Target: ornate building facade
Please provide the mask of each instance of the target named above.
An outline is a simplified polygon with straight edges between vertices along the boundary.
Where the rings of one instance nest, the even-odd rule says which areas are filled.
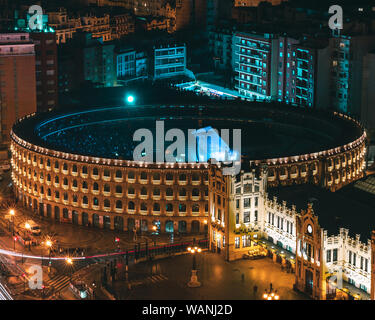
[[[220,166],[210,166],[210,194],[209,198],[210,222],[209,233],[210,249],[219,253],[228,261],[239,259],[255,250],[263,250],[267,242],[268,253],[277,261],[290,263],[295,273],[295,289],[306,293],[315,299],[331,299],[339,297],[347,298],[348,294],[343,287],[343,283],[347,283],[369,295],[374,278],[371,274],[371,251],[375,251],[375,246],[371,246],[371,240],[362,242],[358,233],[355,238],[349,236],[349,230],[341,227],[336,234],[328,231],[323,224],[319,222],[318,216],[314,211],[312,203],[306,202],[305,209],[297,210],[295,205],[277,197],[271,197],[268,193],[269,183],[267,166],[260,167],[256,166],[242,172],[236,176],[222,176]],[[219,207],[217,201],[221,197],[226,205]]]

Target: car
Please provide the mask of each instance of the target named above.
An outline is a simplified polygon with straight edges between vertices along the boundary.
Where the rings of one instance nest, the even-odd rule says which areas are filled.
[[[37,236],[41,234],[41,230],[39,225],[37,224],[32,220],[27,220],[25,224],[25,228],[31,232],[32,234]]]

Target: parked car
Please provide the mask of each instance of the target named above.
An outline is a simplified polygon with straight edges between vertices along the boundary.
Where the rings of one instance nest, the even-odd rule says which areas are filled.
[[[31,232],[32,234],[37,236],[41,234],[41,230],[39,225],[37,224],[32,220],[27,220],[25,224],[25,228]]]

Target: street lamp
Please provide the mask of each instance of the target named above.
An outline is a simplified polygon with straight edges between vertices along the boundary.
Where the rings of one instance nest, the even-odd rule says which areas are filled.
[[[68,266],[69,268],[70,266],[70,281],[72,281],[72,274],[73,260],[69,257],[68,256],[65,260]]]
[[[134,104],[135,100],[135,97],[134,96],[130,94],[131,95],[127,95],[126,98],[126,103],[129,104]]]
[[[280,298],[278,294],[277,295],[277,290],[275,290],[272,288],[272,284],[270,284],[270,290],[269,288],[268,292],[266,288],[264,295],[263,293],[263,299],[268,300],[279,300]]]
[[[17,236],[13,236],[14,244],[14,252],[15,250],[15,246],[16,242],[18,239],[18,237]]]
[[[14,209],[10,209],[9,213],[11,217],[12,229],[12,233],[14,236],[14,221],[15,211]]]
[[[187,250],[192,254],[193,258],[192,273],[190,281],[188,284],[189,287],[200,287],[201,285],[202,284],[198,281],[196,263],[196,253],[200,253],[202,251],[201,248],[195,247],[191,248],[190,246]]]
[[[48,272],[50,272],[51,258],[51,249],[53,245],[53,242],[49,239],[47,239],[45,243],[45,244],[49,251],[49,257]]]
[[[208,234],[208,229],[207,224],[208,226],[208,220],[206,219],[205,218],[203,222],[205,226],[204,229],[205,227],[205,238],[207,238]]]

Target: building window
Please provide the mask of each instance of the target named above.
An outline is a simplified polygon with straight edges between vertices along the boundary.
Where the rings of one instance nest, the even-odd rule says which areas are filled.
[[[333,249],[333,260],[332,258],[333,262],[337,262],[337,255],[338,249]]]
[[[245,223],[249,223],[250,221],[250,212],[245,212],[244,215],[244,221],[243,222]]]
[[[245,198],[244,201],[244,206],[245,208],[249,208],[250,206],[250,198]]]
[[[326,255],[326,261],[327,263],[331,262],[331,250],[327,250]]]
[[[235,237],[235,248],[240,248],[240,237]]]

